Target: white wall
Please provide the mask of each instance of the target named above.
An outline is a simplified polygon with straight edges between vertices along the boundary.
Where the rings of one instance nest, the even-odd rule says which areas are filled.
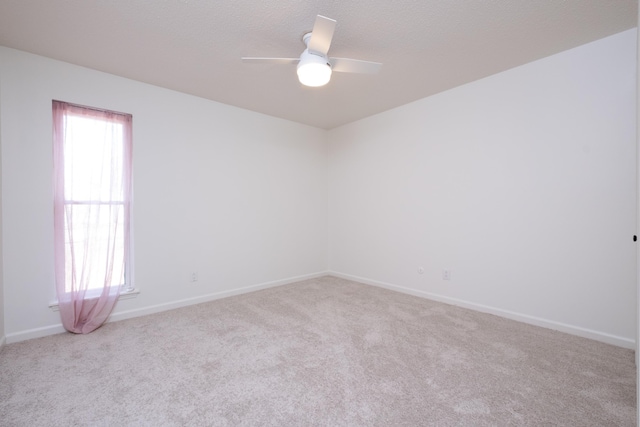
[[[323,273],[328,268],[337,274],[632,347],[636,336],[635,248],[631,238],[635,231],[635,29],[437,95],[330,131],[320,130],[9,49],[0,47],[0,121],[4,270],[1,275],[4,282],[4,331],[9,342],[61,331],[59,316],[47,307],[54,300],[51,183],[51,99],[57,99],[132,113],[134,117],[135,279],[140,296],[119,303],[113,318],[124,318]],[[441,271],[451,269],[452,281],[442,281]],[[192,270],[200,273],[197,284],[188,282]]]
[[[2,237],[3,233],[2,210],[2,143],[1,145],[2,137],[2,106],[0,102],[0,351],[5,342],[4,311],[4,293],[3,276],[4,278],[3,269],[3,241]],[[2,77],[0,73],[0,98],[1,100],[2,86]]]
[[[326,272],[327,206],[327,164],[326,131],[305,126],[10,49],[0,48],[2,147],[4,250],[4,297],[5,325],[8,342],[61,331],[59,315],[47,307],[55,298],[53,268],[51,100],[56,99],[133,114],[134,148],[134,195],[135,285],[141,292],[137,298],[118,302],[113,318],[127,317],[205,300],[254,287],[268,286]],[[190,283],[191,271],[198,271],[199,282]]]
[[[640,227],[640,138],[640,31],[637,32],[636,46],[637,50],[636,59],[636,152],[636,235]],[[636,243],[636,295],[635,299],[636,305],[636,342],[635,353],[636,375],[636,391],[640,390],[640,368],[638,370],[640,350],[640,252]],[[636,405],[637,425],[640,425],[640,397],[640,393],[636,392],[636,396],[637,400]],[[640,28],[640,7],[638,7],[638,24],[637,28]]]
[[[630,30],[329,131],[329,270],[344,276],[591,337],[634,348],[636,332],[635,245],[631,239],[635,231],[635,126],[636,30]],[[442,281],[442,269],[451,269],[452,280]],[[417,267],[424,267],[424,274],[418,274]]]

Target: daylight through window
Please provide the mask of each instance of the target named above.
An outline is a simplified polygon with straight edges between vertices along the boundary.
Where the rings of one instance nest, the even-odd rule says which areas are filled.
[[[60,153],[55,158],[56,179],[63,192],[57,199],[56,222],[59,244],[64,240],[64,253],[56,256],[64,255],[64,291],[70,293],[82,292],[87,297],[98,295],[106,289],[120,288],[125,289],[131,286],[127,273],[130,268],[129,252],[131,168],[131,115],[116,113],[62,103],[64,111],[57,118],[63,122],[57,124],[62,131],[54,144],[62,144],[55,152]]]

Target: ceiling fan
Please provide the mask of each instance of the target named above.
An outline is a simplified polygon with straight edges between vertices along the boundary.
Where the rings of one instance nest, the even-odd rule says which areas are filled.
[[[312,32],[304,34],[303,39],[306,48],[298,58],[276,58],[254,57],[242,57],[242,62],[252,63],[289,64],[293,65],[297,64],[297,72],[299,80],[303,85],[314,87],[322,86],[328,83],[331,77],[332,71],[337,72],[374,74],[378,72],[382,65],[381,63],[345,58],[327,57],[337,21],[326,17],[317,15]]]

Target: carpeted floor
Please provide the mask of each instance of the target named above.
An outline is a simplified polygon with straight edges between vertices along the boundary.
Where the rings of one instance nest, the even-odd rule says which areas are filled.
[[[0,424],[4,426],[176,426],[180,425],[247,426],[521,426],[635,426],[636,397],[634,351],[337,278],[324,277],[153,315],[109,324],[86,336],[64,334],[7,345],[0,354]]]

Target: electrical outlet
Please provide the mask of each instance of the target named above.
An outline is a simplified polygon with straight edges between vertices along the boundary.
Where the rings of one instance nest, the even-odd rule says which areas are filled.
[[[418,267],[417,271],[419,275],[420,274],[424,274],[424,268],[422,267]]]
[[[442,279],[446,281],[450,281],[451,279],[451,271],[446,269],[445,268],[442,272]]]
[[[191,275],[191,282],[197,282],[198,280],[198,272],[192,272]]]

